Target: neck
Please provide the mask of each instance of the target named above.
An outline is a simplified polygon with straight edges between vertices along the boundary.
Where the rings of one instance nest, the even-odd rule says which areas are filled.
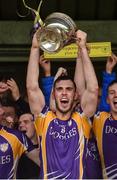
[[[31,139],[31,140],[33,144],[33,145],[37,145],[38,144],[38,140],[36,135],[34,135]]]
[[[59,111],[56,111],[56,115],[58,119],[64,120],[68,120],[71,116],[71,111],[66,113],[63,113]]]
[[[111,112],[112,116],[114,120],[117,120],[117,112]]]

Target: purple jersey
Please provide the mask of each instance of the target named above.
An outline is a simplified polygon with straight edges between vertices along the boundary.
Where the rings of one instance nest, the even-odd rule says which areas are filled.
[[[97,113],[95,116],[93,124],[93,127],[97,142],[97,144],[99,151],[100,154],[103,171],[103,178],[108,179],[117,179],[117,120],[113,120],[113,119],[110,113],[104,112],[100,112],[102,113]]]
[[[74,112],[69,120],[61,120],[57,118],[55,114],[51,111],[50,111],[45,107],[44,109],[35,122],[35,125],[37,133],[41,140],[41,148],[40,152],[41,166],[41,171],[40,178],[56,178],[60,179],[64,178],[71,179],[79,179],[84,177],[84,156],[86,156],[86,149],[85,147],[86,143],[86,139],[89,138],[90,128],[87,117],[82,113]]]
[[[85,175],[86,179],[102,179],[102,171],[101,162],[98,149],[97,146],[96,140],[93,135],[87,142],[86,151],[86,158],[85,163],[86,161],[85,165],[86,169],[85,167]]]
[[[0,179],[11,179],[15,178],[17,165],[18,161],[22,154],[26,151],[30,151],[34,149],[33,145],[32,144],[28,138],[22,133],[16,130],[11,129],[6,127],[4,127],[0,125]]]

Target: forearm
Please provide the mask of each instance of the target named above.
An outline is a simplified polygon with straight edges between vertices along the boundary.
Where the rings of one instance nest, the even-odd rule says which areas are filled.
[[[76,84],[79,94],[82,95],[85,90],[85,82],[84,73],[83,64],[81,63],[83,63],[81,58],[80,51],[79,52],[78,56],[76,60],[76,64],[75,71],[74,80]]]
[[[83,47],[81,50],[81,55],[83,63],[84,70],[84,74],[86,83],[87,90],[91,91],[95,91],[97,89],[98,91],[98,83],[96,75],[94,69],[93,65],[89,57],[88,52],[86,47]]]
[[[39,66],[38,62],[39,58],[39,49],[32,46],[31,48],[29,60],[27,72],[27,89],[32,89],[36,87],[36,86],[38,87],[39,70]]]

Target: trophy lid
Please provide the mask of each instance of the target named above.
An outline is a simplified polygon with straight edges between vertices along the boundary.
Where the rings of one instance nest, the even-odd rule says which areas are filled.
[[[67,32],[72,31],[70,30],[75,31],[76,29],[76,25],[72,19],[72,18],[67,15],[63,13],[57,12],[55,12],[53,13],[48,16],[47,17],[44,22],[46,26],[46,27],[50,27],[54,28],[54,27],[56,28],[57,27],[62,29]]]

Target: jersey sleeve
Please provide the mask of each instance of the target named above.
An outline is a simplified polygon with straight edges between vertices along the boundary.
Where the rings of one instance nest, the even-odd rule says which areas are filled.
[[[95,115],[93,121],[93,131],[96,137],[97,136],[103,131],[103,129],[104,123],[107,118],[109,117],[109,113],[107,112],[102,112],[98,111]]]
[[[90,135],[91,127],[92,129],[92,123],[90,119],[91,118],[86,117],[83,112],[81,116],[82,120],[82,124],[83,130],[85,137],[89,139]]]
[[[46,116],[49,110],[49,107],[47,106],[45,106],[42,111],[35,120],[34,123],[37,135],[37,136],[41,136],[43,131],[46,119]]]
[[[80,122],[79,123],[81,124],[83,131],[85,137],[88,138],[89,138],[91,129],[92,127],[92,123],[91,119],[87,117],[84,113],[80,107],[77,112],[77,113],[80,118],[79,117]]]

